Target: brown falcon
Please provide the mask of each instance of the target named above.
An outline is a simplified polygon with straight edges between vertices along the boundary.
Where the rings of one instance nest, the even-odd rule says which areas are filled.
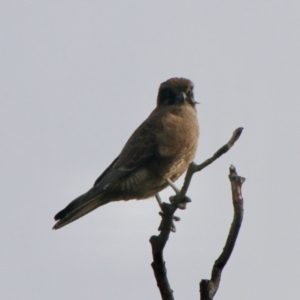
[[[183,78],[171,78],[160,85],[157,98],[157,106],[149,116],[134,132],[125,145],[120,154],[100,176],[89,191],[75,199],[62,210],[55,215],[56,224],[52,229],[58,229],[81,217],[102,205],[114,201],[136,199],[145,199],[153,196],[168,186],[167,179],[174,182],[185,172],[195,156],[199,134],[199,129],[193,92],[194,85],[190,80]]]

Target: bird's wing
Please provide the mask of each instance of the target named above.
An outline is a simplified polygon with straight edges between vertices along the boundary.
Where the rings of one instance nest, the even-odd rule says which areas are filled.
[[[155,155],[158,151],[158,134],[162,129],[162,125],[160,121],[160,118],[154,117],[151,116],[141,124],[135,131],[129,139],[122,150],[120,154],[112,163],[97,179],[94,186],[101,185],[105,184],[115,178],[120,178],[125,176],[135,169],[140,166],[149,159]]]
[[[133,170],[141,165],[156,154],[158,150],[158,141],[157,134],[160,129],[160,121],[150,117],[145,122],[140,125],[128,140],[120,154],[103,173],[99,176],[94,185],[88,192],[80,196],[74,200],[64,209],[55,215],[55,220],[59,220],[54,227],[54,229],[60,228],[79,218],[98,207],[107,203],[108,199],[102,199],[101,195],[114,181],[130,175]]]
[[[161,129],[161,125],[158,118],[148,118],[145,122],[141,124],[128,140],[120,154],[119,157],[114,166],[116,168],[124,170],[132,170],[138,167],[146,161],[157,153],[158,149],[158,133]]]
[[[120,157],[116,157],[118,158],[114,159],[112,163],[108,166],[96,180],[94,184],[94,186],[98,185],[99,182],[100,184],[100,182],[105,176],[106,175],[111,171],[113,166],[118,159]]]

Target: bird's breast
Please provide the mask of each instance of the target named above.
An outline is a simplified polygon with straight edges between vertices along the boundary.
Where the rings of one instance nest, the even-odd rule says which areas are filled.
[[[175,181],[185,172],[189,165],[193,160],[195,156],[197,148],[199,133],[199,127],[195,109],[189,106],[181,107],[183,108],[175,113],[170,112],[165,115],[162,119],[163,130],[160,134],[159,139],[159,152],[160,158],[158,161],[158,169],[162,178],[168,178]]]

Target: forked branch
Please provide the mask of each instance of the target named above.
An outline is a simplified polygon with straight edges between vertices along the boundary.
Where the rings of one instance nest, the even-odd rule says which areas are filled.
[[[150,237],[150,241],[152,248],[153,261],[151,265],[163,300],[174,300],[173,292],[168,281],[164,258],[163,257],[163,250],[169,237],[170,232],[175,230],[173,223],[174,214],[177,208],[184,209],[186,208],[187,203],[191,201],[186,195],[189,186],[192,178],[193,174],[202,170],[228,151],[231,148],[241,135],[243,128],[238,128],[234,131],[230,140],[223,146],[210,158],[199,165],[191,163],[187,171],[182,188],[177,192],[175,196],[170,197],[170,204],[166,203],[161,203],[161,199],[157,199],[161,204],[161,210],[160,214],[162,217],[161,223],[159,227],[160,232],[159,235]],[[232,252],[233,246],[231,250]]]

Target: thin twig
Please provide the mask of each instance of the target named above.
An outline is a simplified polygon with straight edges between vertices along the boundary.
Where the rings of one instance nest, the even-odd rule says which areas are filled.
[[[226,243],[221,254],[215,262],[212,269],[211,280],[201,280],[200,285],[200,290],[201,300],[212,300],[214,297],[218,289],[220,283],[222,271],[229,259],[233,250],[236,241],[238,236],[239,231],[243,218],[243,200],[241,190],[242,185],[246,179],[237,175],[235,167],[231,164],[229,177],[231,184],[232,194],[232,198],[234,210],[234,216],[226,242]]]

